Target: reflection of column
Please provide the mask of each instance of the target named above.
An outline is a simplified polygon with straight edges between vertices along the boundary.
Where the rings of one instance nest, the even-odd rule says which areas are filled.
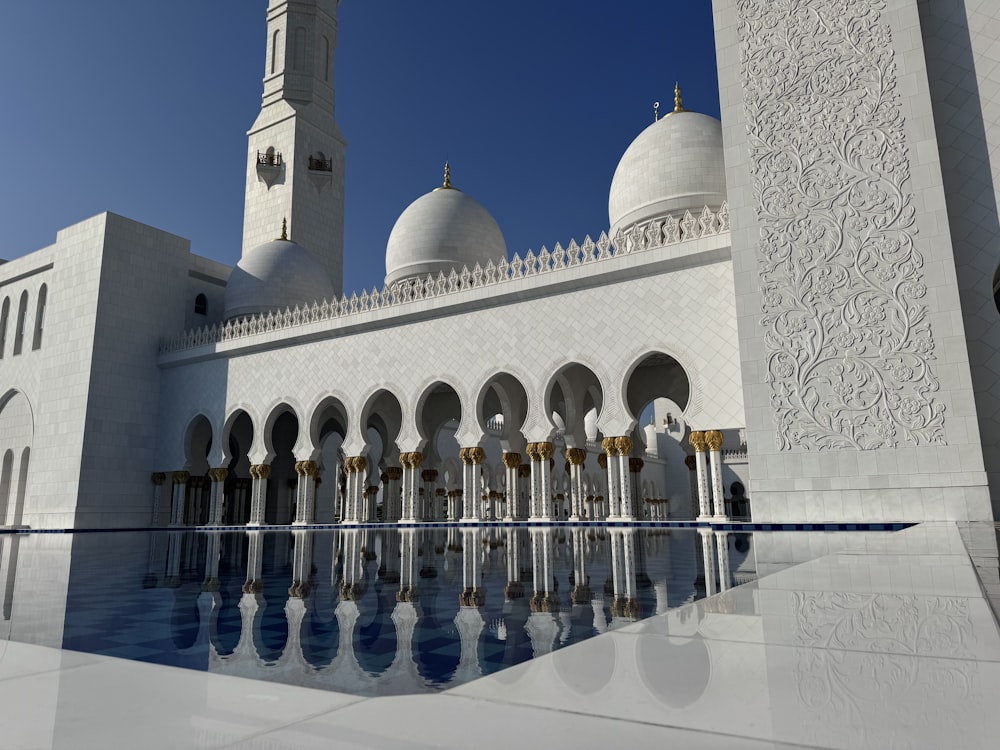
[[[418,520],[418,507],[420,478],[418,471],[423,461],[423,455],[420,451],[400,453],[400,461],[403,470],[402,487],[402,503],[401,522],[406,523],[412,523]]]
[[[211,484],[209,512],[207,520],[207,525],[220,525],[222,521],[224,498],[224,483],[228,475],[228,469],[222,467],[210,469],[208,473]]]
[[[690,434],[689,443],[696,451],[695,455],[699,506],[699,520],[708,520],[711,515],[705,456],[707,444],[704,432],[696,431]]]
[[[182,546],[183,534],[179,532],[170,532],[168,536],[168,545],[166,558],[165,585],[169,588],[177,588],[180,584],[180,572],[182,560],[183,544]]]
[[[269,464],[259,464],[250,466],[250,474],[252,479],[251,498],[251,511],[248,526],[260,526],[264,523],[268,480],[270,476],[271,468]]]
[[[717,430],[704,432],[706,443],[710,451],[712,497],[714,504],[714,515],[716,520],[726,520],[724,493],[722,478],[721,459],[721,448],[724,441],[722,432]]]
[[[436,494],[437,487],[438,471],[433,469],[424,469],[421,474],[424,484],[424,505],[421,516],[421,520],[438,520],[439,516]]]
[[[483,448],[477,446],[460,449],[460,455],[463,465],[463,511],[462,521],[473,523],[482,521],[482,474],[480,466],[485,458],[485,452]]]
[[[206,554],[204,575],[202,587],[203,592],[214,592],[219,590],[219,570],[221,547],[221,532],[216,531],[207,534]]]
[[[618,442],[616,437],[603,438],[602,447],[606,455],[607,479],[607,516],[609,520],[619,520],[621,512],[621,484],[619,475],[620,469]]]
[[[403,476],[403,471],[401,467],[390,466],[386,468],[383,478],[383,521],[398,522],[401,516],[401,493],[400,482]]]
[[[312,558],[314,531],[308,530],[292,531],[293,539],[293,580],[288,592],[291,597],[302,598],[307,597],[312,589]]]
[[[504,521],[518,520],[522,518],[519,503],[520,499],[519,484],[519,468],[521,464],[521,457],[519,453],[506,452],[502,453],[502,461],[505,468],[506,502]]]
[[[296,516],[294,520],[294,525],[305,525],[313,523],[315,516],[315,490],[318,467],[317,462],[309,460],[296,462],[294,467],[298,477],[296,493]]]
[[[248,545],[247,571],[243,589],[243,593],[259,593],[263,589],[262,572],[263,546],[263,533],[258,531],[247,531]]]
[[[587,456],[586,449],[570,448],[566,452],[566,457],[570,467],[570,489],[571,507],[569,521],[579,521],[586,516],[585,507],[585,495],[583,475],[584,464]]]
[[[482,528],[465,528],[462,532],[463,558],[463,591],[461,595],[461,606],[482,606],[484,602],[484,592],[481,585],[481,573],[480,556],[482,552]]]
[[[610,529],[610,533],[614,598],[612,605],[612,629],[636,621],[641,617],[641,608],[637,597],[636,574],[635,533],[634,529]]]
[[[711,529],[699,528],[698,530],[701,537],[702,545],[702,552],[704,573],[706,596],[713,596],[716,592],[716,553],[714,539],[714,533]]]
[[[550,441],[528,443],[527,450],[528,455],[531,460],[531,497],[530,520],[545,521],[551,520],[552,512],[551,481],[550,476],[554,446]]]
[[[151,475],[151,480],[154,486],[151,519],[151,526],[158,526],[160,523],[160,518],[162,492],[162,488],[166,480],[166,474],[162,472],[156,472]]]
[[[184,522],[184,514],[187,490],[186,485],[190,478],[190,473],[186,471],[172,472],[172,487],[171,526],[182,526]]]
[[[555,590],[552,568],[553,548],[550,528],[531,528],[530,533],[532,550],[533,572],[533,595],[530,601],[531,614],[525,629],[533,646],[533,656],[537,657],[552,651],[560,630],[560,622],[558,618],[560,607],[559,597]]]
[[[716,538],[719,566],[719,577],[720,591],[727,591],[730,587],[731,574],[730,567],[728,541],[729,532],[723,531],[716,531]]]
[[[417,588],[417,572],[416,568],[418,549],[418,532],[414,529],[404,529],[399,531],[400,588],[396,595],[396,602],[416,602],[419,598]]]
[[[586,528],[574,528],[572,532],[572,542],[574,566],[574,587],[571,598],[574,605],[589,603],[591,598],[591,593],[589,585],[589,576],[586,569]]]

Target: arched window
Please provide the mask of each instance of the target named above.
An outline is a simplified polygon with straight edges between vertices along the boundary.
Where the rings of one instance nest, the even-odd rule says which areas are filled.
[[[295,31],[293,51],[292,60],[293,58],[293,71],[303,71],[306,67],[305,58],[306,48],[306,31],[304,27],[298,27]]]
[[[41,345],[43,332],[47,298],[47,285],[43,283],[40,288],[37,300],[32,347],[33,351],[39,349]]]
[[[24,330],[28,299],[27,291],[23,291],[21,296],[19,306],[15,330],[15,337],[13,351],[13,355],[20,355],[23,344]]]
[[[324,81],[328,82],[330,79],[330,43],[328,38],[324,35],[322,38],[323,66],[323,75]]]
[[[5,296],[0,313],[0,358],[4,357],[10,306],[10,298]]]
[[[195,297],[194,310],[195,314],[202,315],[207,315],[207,298],[205,294],[201,293]]]
[[[13,466],[13,451],[8,449],[5,453],[2,462],[2,468],[0,468],[0,526],[5,525],[11,489],[12,474]]]
[[[280,31],[276,31],[272,34],[271,55],[271,59],[270,74],[272,75],[276,74],[278,55],[279,37]]]

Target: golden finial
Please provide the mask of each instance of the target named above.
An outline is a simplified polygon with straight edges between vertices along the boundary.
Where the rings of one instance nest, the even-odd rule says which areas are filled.
[[[659,120],[659,112],[660,102],[656,101],[653,106],[654,108],[654,122]]]
[[[287,217],[284,217],[282,224],[282,229],[280,239],[286,241],[288,240],[287,223]]]
[[[679,82],[675,82],[675,107],[674,112],[682,112],[686,111],[682,104],[681,90],[679,84]]]
[[[447,189],[452,187],[451,185],[451,181],[450,164],[446,161],[444,169],[444,181],[442,187]]]

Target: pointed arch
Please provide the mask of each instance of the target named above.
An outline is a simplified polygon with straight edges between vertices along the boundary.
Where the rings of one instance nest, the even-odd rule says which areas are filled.
[[[34,323],[34,328],[32,344],[32,350],[37,350],[41,347],[45,316],[47,301],[47,285],[43,283],[39,289],[36,304],[36,311]]]

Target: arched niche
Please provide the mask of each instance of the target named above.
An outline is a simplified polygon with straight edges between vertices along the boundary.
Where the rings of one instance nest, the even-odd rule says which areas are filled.
[[[604,389],[599,378],[591,368],[579,363],[569,363],[558,370],[549,381],[545,390],[545,408],[553,428],[564,435],[568,447],[584,448],[587,440],[597,440],[597,426],[604,402]]]

